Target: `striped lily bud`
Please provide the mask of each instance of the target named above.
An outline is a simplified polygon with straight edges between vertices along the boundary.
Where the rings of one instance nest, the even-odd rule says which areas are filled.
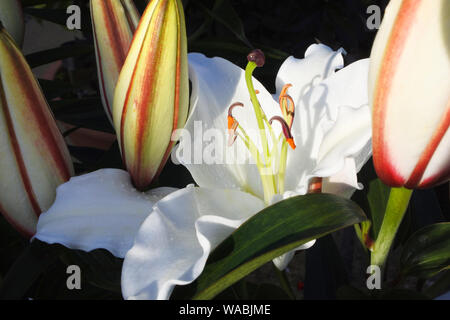
[[[38,216],[49,208],[55,199],[57,186],[67,181],[73,173],[73,168],[69,153],[62,136],[59,131],[45,98],[25,59],[13,40],[0,24],[0,169],[0,211],[8,221],[26,236],[32,236],[35,232]]]
[[[119,77],[115,92],[113,108],[113,119],[121,150],[124,163],[132,178],[135,186],[139,189],[145,189],[160,172],[168,158],[173,145],[171,138],[173,131],[184,126],[187,117],[189,101],[189,92],[187,50],[187,43],[183,8],[180,0],[153,0],[148,4],[137,29],[126,60]]]
[[[90,4],[97,65],[98,76],[101,95],[104,108],[109,119],[112,124],[112,110],[114,91],[119,75],[121,69],[125,60],[135,31],[139,22],[140,16],[132,0],[91,0]]]
[[[23,17],[22,6],[20,0],[0,0],[0,20],[7,31],[10,35],[15,41],[18,46],[22,46],[24,35],[24,21]]]
[[[373,109],[373,157],[376,170],[380,178],[387,184],[395,187],[404,186],[408,188],[425,188],[450,180],[450,15],[450,0],[392,0],[387,8],[381,27],[376,37],[372,51],[369,79],[370,97]]]

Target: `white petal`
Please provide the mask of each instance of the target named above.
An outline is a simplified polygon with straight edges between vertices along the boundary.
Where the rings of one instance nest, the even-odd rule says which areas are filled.
[[[157,203],[154,207],[153,211],[141,226],[134,245],[125,258],[122,274],[122,292],[125,299],[168,299],[175,285],[182,285],[190,283],[200,275],[210,252],[248,218],[263,209],[264,203],[259,199],[249,194],[235,190],[213,189],[189,187],[173,193]]]
[[[58,187],[56,199],[51,208],[40,216],[35,237],[40,240],[49,243],[60,243],[69,248],[89,251],[100,248],[106,249],[118,257],[124,257],[127,251],[132,247],[135,236],[140,226],[151,211],[153,204],[176,189],[170,188],[158,188],[145,193],[138,192],[132,185],[129,174],[125,171],[116,169],[103,169],[70,179],[70,181]]]
[[[189,54],[190,74],[192,85],[191,105],[192,109],[185,127],[189,132],[191,136],[182,137],[178,147],[173,152],[178,161],[187,167],[197,184],[202,187],[239,188],[262,197],[263,193],[260,178],[254,160],[250,156],[245,146],[238,137],[232,147],[228,147],[227,116],[229,106],[236,102],[242,102],[244,107],[235,107],[232,114],[251,137],[255,143],[259,144],[256,120],[245,81],[245,75],[244,70],[222,58],[207,58],[203,55],[196,53]],[[279,113],[279,109],[272,97],[258,81],[254,79],[255,90],[259,90],[258,98],[268,117]]]
[[[294,256],[296,251],[305,250],[313,246],[314,245],[316,240],[312,240],[308,242],[291,251],[288,252],[272,260],[275,266],[280,270],[284,270],[288,265]]]
[[[289,90],[289,94],[291,95],[295,102],[312,86],[327,78],[335,72],[335,70],[342,68],[344,65],[342,54],[344,50],[333,51],[332,49],[322,44],[313,44],[306,50],[304,59],[297,59],[291,56],[284,61],[278,72],[276,80],[276,87],[277,97],[278,97],[284,85],[289,84],[293,85]]]
[[[297,59],[290,57],[284,62],[279,71],[276,79],[277,97],[280,93],[284,84],[292,84],[287,93],[292,97],[295,103],[295,115],[292,127],[292,132],[297,148],[294,150],[288,150],[287,171],[285,183],[285,189],[293,190],[302,194],[307,192],[308,175],[314,168],[315,164],[315,160],[313,156],[317,151],[323,137],[323,133],[320,127],[327,116],[327,106],[324,102],[323,91],[323,86],[318,87],[323,81],[334,74],[336,70],[343,67],[343,48],[335,52],[325,45],[319,44],[313,44],[307,49],[304,59]]]
[[[293,126],[293,133],[297,146],[296,150],[290,151],[287,168],[286,188],[294,188],[299,192],[304,192],[307,187],[307,183],[311,173],[324,177],[337,173],[343,168],[345,157],[352,157],[358,160],[357,166],[358,171],[370,156],[371,148],[370,141],[371,135],[370,110],[368,106],[367,80],[368,70],[368,58],[356,62],[335,73],[316,86],[301,100],[301,104],[296,109],[297,114]]]
[[[322,193],[329,193],[339,195],[346,198],[350,198],[356,189],[360,190],[362,187],[357,181],[357,173],[355,164],[355,160],[351,158],[346,158],[344,162],[344,167],[338,172],[329,177],[325,177],[322,181]]]
[[[317,165],[313,174],[323,177],[329,176],[336,173],[342,169],[346,158],[351,157],[358,160],[357,167],[360,169],[365,162],[370,158],[371,152],[371,131],[370,110],[368,106],[356,109],[341,107],[338,118],[331,129],[326,134],[320,146]]]

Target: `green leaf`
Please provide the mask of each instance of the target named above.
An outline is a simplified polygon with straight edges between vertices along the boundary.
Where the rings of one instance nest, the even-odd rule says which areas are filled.
[[[20,257],[16,260],[4,279],[3,279],[1,288],[0,289],[0,299],[14,300],[24,298],[28,290],[44,271],[58,259],[59,247],[55,246],[47,246],[35,239],[24,251]]]
[[[37,18],[49,21],[63,26],[66,27],[67,18],[68,16],[66,12],[66,9],[51,9],[43,8],[44,9],[31,8],[29,7],[24,9],[24,13],[31,15]]]
[[[80,43],[65,45],[57,48],[41,51],[27,55],[26,58],[31,68],[50,63],[56,61],[71,57],[92,53],[94,52],[94,48],[92,44]]]
[[[427,226],[414,233],[405,245],[401,256],[402,274],[408,276],[408,275],[417,276],[421,278],[428,278],[442,271],[450,269],[450,222],[440,223]]]
[[[337,230],[366,220],[364,213],[354,202],[331,194],[308,194],[287,199],[264,209],[246,222],[216,248],[210,256],[202,274],[195,282],[186,287],[178,287],[178,294],[198,299],[210,299],[237,281],[267,262],[309,241],[323,236]]]
[[[432,299],[436,298],[444,294],[449,291],[450,285],[450,270],[447,270],[443,272],[434,280],[434,283],[427,288],[425,289],[424,293]]]
[[[215,300],[290,300],[290,298],[285,292],[285,291],[278,286],[270,283],[254,283],[245,280],[241,280],[218,295],[216,296]]]
[[[390,186],[385,185],[377,176],[371,159],[362,169],[358,176],[363,184],[364,185],[364,189],[360,191],[356,191],[352,199],[359,204],[368,215],[371,221],[372,232],[373,240],[376,240],[383,220],[390,192]]]
[[[228,29],[240,40],[246,45],[250,48],[252,48],[252,46],[245,34],[244,28],[242,22],[240,18],[229,1],[217,1],[215,5],[214,10],[210,10],[202,4],[196,0],[195,4],[198,6],[207,14],[212,18],[223,25]]]
[[[250,52],[250,49],[247,47],[239,44],[232,41],[224,40],[219,41],[211,39],[204,40],[195,40],[189,42],[189,50],[192,52],[205,52],[210,54],[208,55],[216,55],[221,56],[225,51],[227,54],[233,54],[237,55],[241,58],[245,58]],[[261,49],[264,53],[267,58],[278,60],[285,60],[289,55],[283,51],[263,46],[263,45],[256,46]]]

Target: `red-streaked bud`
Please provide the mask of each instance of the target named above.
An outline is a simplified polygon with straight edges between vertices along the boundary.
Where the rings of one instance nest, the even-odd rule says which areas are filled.
[[[32,236],[35,232],[38,216],[49,208],[55,199],[57,186],[67,181],[73,173],[73,168],[69,153],[44,96],[25,59],[13,40],[4,29],[0,27],[0,175],[0,211],[10,223],[25,235]]]
[[[115,87],[122,67],[124,63],[136,29],[138,25],[140,17],[138,12],[132,0],[91,0],[90,4],[97,65],[99,84],[103,105],[110,121],[112,122],[112,109]]]
[[[381,27],[376,37],[372,51],[369,79],[370,98],[373,109],[373,157],[376,170],[379,176],[386,184],[396,187],[419,188],[432,186],[450,180],[450,18],[450,2],[446,0],[392,0],[387,8]]]
[[[22,7],[20,0],[0,0],[0,21],[4,27],[10,35],[15,41],[18,46],[21,46],[23,42],[24,34],[25,29],[23,16]]]
[[[113,108],[113,120],[121,149],[123,161],[132,177],[133,182],[138,189],[146,189],[162,169],[170,154],[174,141],[171,141],[173,131],[184,126],[187,117],[189,102],[188,64],[187,57],[187,43],[183,8],[180,0],[154,0],[149,3],[142,17],[131,46],[126,60],[119,77],[115,92]]]

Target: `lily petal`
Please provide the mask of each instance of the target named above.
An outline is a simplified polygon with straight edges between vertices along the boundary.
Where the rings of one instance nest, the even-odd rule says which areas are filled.
[[[189,53],[190,75],[192,86],[191,104],[192,110],[184,128],[191,134],[185,140],[182,136],[179,146],[174,152],[177,161],[186,166],[199,186],[211,188],[240,188],[255,195],[263,197],[263,192],[260,177],[256,166],[244,144],[241,139],[237,139],[232,147],[227,147],[227,114],[229,106],[236,102],[244,103],[244,107],[233,109],[233,115],[256,144],[259,145],[259,133],[255,130],[251,131],[247,128],[258,128],[246,84],[244,70],[222,58],[208,58],[201,54]],[[279,108],[268,91],[264,88],[260,82],[254,79],[255,89],[259,91],[258,98],[265,113],[270,118],[274,115],[280,115]],[[211,136],[211,141],[203,141],[203,133],[208,131],[215,134]],[[211,158],[212,150],[213,145],[215,154]]]
[[[344,162],[343,168],[338,172],[330,176],[323,178],[322,183],[322,192],[325,193],[336,194],[349,199],[353,195],[354,191],[362,189],[362,185],[358,184],[357,177],[357,172],[354,158],[346,158]]]
[[[141,224],[152,210],[152,206],[160,199],[177,189],[171,188],[158,188],[145,193],[139,192],[132,186],[130,176],[126,171],[115,169],[102,169],[97,171],[70,179],[70,181],[58,187],[56,199],[51,208],[40,216],[37,227],[35,238],[48,243],[59,243],[69,248],[89,251],[100,248],[106,249],[116,256],[123,258],[128,250],[132,247],[134,239]]]
[[[24,19],[22,10],[22,6],[19,0],[2,0],[0,3],[0,21],[19,47],[21,47],[23,42],[25,27],[24,23]]]
[[[288,155],[286,186],[286,190],[295,190],[300,193],[306,193],[310,176],[307,173],[324,177],[332,175],[340,171],[344,166],[344,159],[351,156],[358,159],[357,167],[358,171],[366,161],[370,158],[371,118],[368,100],[367,80],[369,63],[368,58],[358,61],[331,75],[308,91],[301,99],[296,109],[296,117],[293,124],[293,134],[298,148]]]
[[[342,49],[337,50],[339,51],[334,51],[330,48],[322,44],[311,44],[306,51],[304,59],[297,59],[292,56],[288,57],[283,63],[278,72],[276,79],[276,98],[277,100],[284,85],[289,84],[294,85],[289,89],[289,93],[294,100],[295,103],[313,86],[331,75],[338,69],[342,68],[344,65],[342,54],[346,52]]]
[[[126,58],[135,31],[139,22],[139,14],[133,3],[127,0],[126,2],[114,0],[91,0],[90,3],[94,41],[96,54],[98,75],[101,95],[104,108],[109,119],[112,124],[112,111],[114,91],[119,75]]]
[[[56,187],[68,180],[73,173],[73,167],[69,152],[39,85],[21,52],[6,31],[0,26],[0,174],[0,211],[12,225],[25,235],[29,237],[33,235],[36,228],[37,218],[41,212],[47,210],[55,198]]]
[[[374,164],[377,174],[383,182],[393,187],[426,188],[450,180],[450,32],[450,1],[444,0],[434,1],[391,1],[386,9],[384,18],[374,43],[371,54],[371,65],[369,78],[371,101],[373,112],[373,136]]]
[[[288,252],[272,260],[275,266],[280,270],[285,270],[288,265],[293,258],[297,250],[298,251],[304,250],[308,249],[314,245],[316,240],[312,240],[295,249]]]
[[[196,279],[202,272],[210,252],[248,218],[263,209],[264,205],[263,201],[249,194],[235,190],[213,189],[189,187],[173,193],[161,200],[154,206],[153,211],[141,226],[132,249],[126,255],[122,272],[122,292],[125,299],[168,299],[175,285],[185,285]]]

